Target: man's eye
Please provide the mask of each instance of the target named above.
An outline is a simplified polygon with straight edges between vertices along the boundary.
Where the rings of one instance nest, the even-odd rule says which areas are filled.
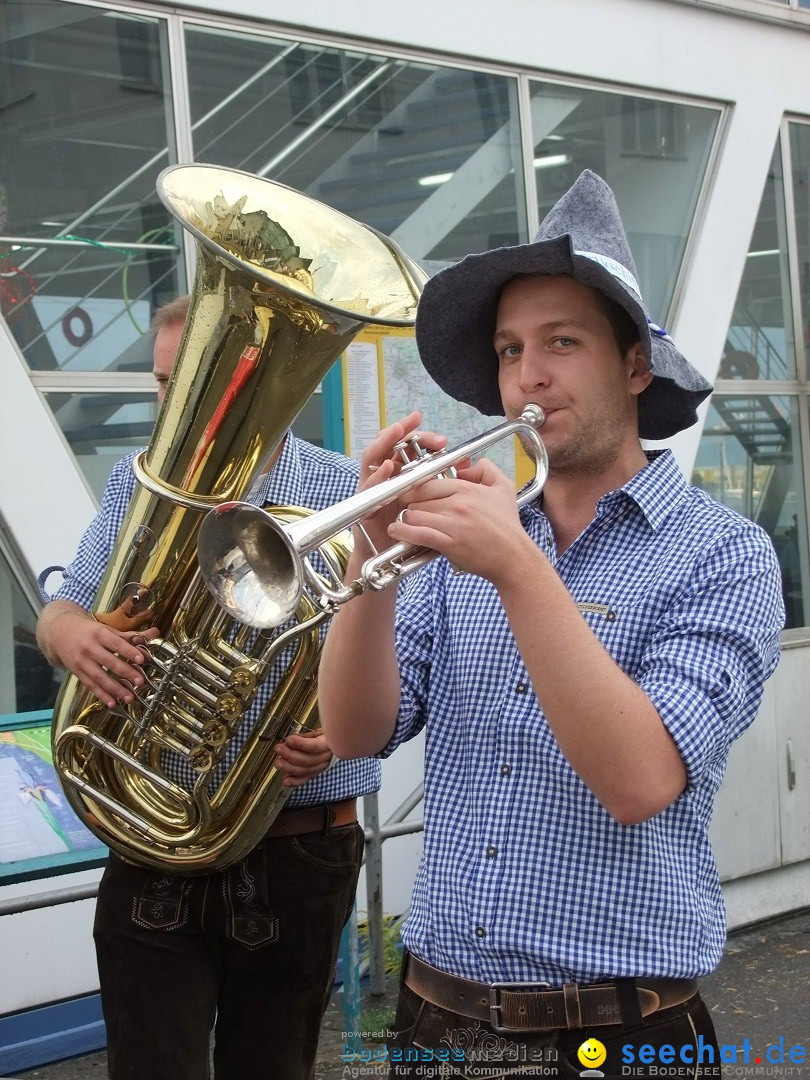
[[[506,359],[512,358],[520,354],[520,347],[516,345],[507,345],[501,349],[500,354],[501,358]]]
[[[559,337],[554,339],[554,343],[563,347],[567,347],[574,344],[574,340],[569,337]]]

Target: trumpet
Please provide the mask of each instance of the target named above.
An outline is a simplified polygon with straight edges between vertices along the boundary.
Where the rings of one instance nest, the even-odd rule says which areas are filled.
[[[330,614],[362,592],[383,590],[437,557],[437,551],[400,542],[364,561],[359,578],[343,584],[339,569],[323,544],[426,480],[455,475],[453,467],[460,461],[474,457],[504,439],[518,434],[534,462],[535,476],[516,498],[518,507],[533,501],[542,490],[548,474],[548,455],[537,429],[545,422],[545,413],[539,405],[528,404],[518,419],[504,423],[451,449],[427,453],[415,437],[396,446],[405,461],[398,475],[295,523],[281,523],[267,510],[242,502],[225,502],[208,513],[200,526],[197,549],[201,577],[222,609],[239,622],[257,629],[274,629],[289,619],[297,609],[306,585],[317,606]],[[308,556],[318,549],[329,570],[331,582],[312,568]],[[418,456],[408,458],[408,448]]]

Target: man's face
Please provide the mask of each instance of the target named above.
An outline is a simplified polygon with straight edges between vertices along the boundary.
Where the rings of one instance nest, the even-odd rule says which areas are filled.
[[[497,312],[494,345],[499,361],[499,387],[507,418],[517,418],[527,403],[536,402],[544,408],[547,417],[541,433],[549,454],[551,472],[602,472],[624,454],[638,449],[636,399],[651,379],[641,345],[634,346],[625,358],[621,356],[609,321],[592,290],[565,276],[516,277],[504,287]]]
[[[169,378],[178,350],[184,327],[184,321],[178,321],[162,328],[158,331],[155,339],[153,351],[153,374],[157,384],[157,391],[158,401],[161,405],[165,396]]]

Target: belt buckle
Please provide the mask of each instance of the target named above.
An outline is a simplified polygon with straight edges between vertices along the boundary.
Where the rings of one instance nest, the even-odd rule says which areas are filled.
[[[494,1032],[498,1034],[514,1034],[529,1030],[529,1028],[509,1028],[501,1025],[499,1015],[502,1008],[499,995],[503,990],[528,993],[540,990],[552,990],[551,984],[547,982],[504,982],[490,982],[488,989],[490,1020],[490,1024]]]

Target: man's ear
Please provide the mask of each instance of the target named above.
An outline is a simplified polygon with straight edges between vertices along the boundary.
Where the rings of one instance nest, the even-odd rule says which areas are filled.
[[[644,391],[653,379],[653,374],[648,368],[647,361],[643,346],[639,340],[627,353],[626,362],[628,366],[629,386],[631,394],[637,395]]]

